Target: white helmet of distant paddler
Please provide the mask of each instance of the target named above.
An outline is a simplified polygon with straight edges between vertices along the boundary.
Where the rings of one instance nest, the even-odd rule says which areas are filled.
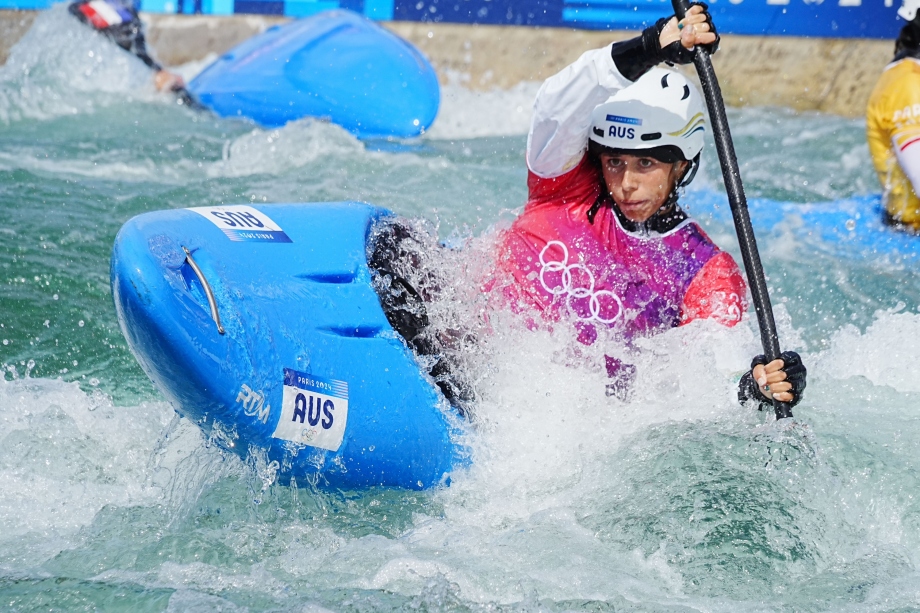
[[[647,151],[649,156],[665,162],[694,161],[700,153],[704,143],[706,121],[702,97],[696,87],[679,73],[654,67],[629,86],[621,90],[593,110],[589,138],[596,153],[604,150],[627,153],[639,150]]]
[[[896,14],[906,21],[912,21],[916,16],[917,12],[920,7],[920,0],[903,0],[902,5]]]

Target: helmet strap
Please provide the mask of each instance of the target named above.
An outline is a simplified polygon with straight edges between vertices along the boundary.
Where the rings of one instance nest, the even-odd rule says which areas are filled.
[[[701,153],[698,153],[689,163],[688,167],[685,171],[683,176],[677,182],[675,186],[675,192],[679,189],[684,188],[692,182],[698,172],[700,164]]]

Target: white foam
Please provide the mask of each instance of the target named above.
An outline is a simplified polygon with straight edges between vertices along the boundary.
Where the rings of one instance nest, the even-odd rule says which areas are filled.
[[[491,375],[480,386],[482,400],[477,407],[477,416],[482,422],[483,445],[478,448],[472,474],[500,469],[501,474],[488,479],[490,485],[513,490],[524,484],[552,489],[579,476],[585,463],[606,455],[624,438],[655,423],[724,417],[726,411],[734,411],[735,377],[745,370],[759,349],[749,322],[730,329],[709,321],[700,321],[636,343],[637,351],[623,353],[623,348],[599,343],[591,347],[578,346],[571,331],[561,327],[556,333],[536,331],[525,333],[514,324],[487,342],[494,352],[490,357]],[[627,403],[604,396],[608,380],[603,359],[606,352],[638,366],[633,399]],[[506,504],[509,492],[496,496],[496,505]]]
[[[157,417],[162,417],[162,411],[158,406],[138,417],[116,409],[104,398],[84,394],[76,384],[50,380],[21,379],[10,381],[0,379],[0,417],[4,439],[3,497],[0,503],[0,522],[4,526],[2,533],[6,538],[33,530],[71,530],[90,521],[97,510],[108,502],[127,503],[141,495],[143,466],[148,458],[136,455],[135,449],[150,448],[150,434],[156,439]],[[46,507],[47,513],[37,514],[26,512],[31,508]],[[87,495],[87,489],[94,491],[92,496]]]
[[[920,379],[917,375],[917,365],[920,361],[920,344],[906,341],[920,336],[920,314],[904,311],[902,306],[897,308],[877,312],[871,325],[863,333],[854,325],[847,325],[834,333],[829,342],[829,349],[821,354],[818,366],[823,374],[836,379],[845,379],[855,377],[864,377],[876,385],[889,386],[900,392],[920,392]]]
[[[146,181],[157,179],[161,181],[177,183],[185,180],[187,173],[180,172],[181,168],[157,166],[152,160],[115,161],[102,159],[98,160],[77,157],[68,159],[49,158],[41,152],[20,150],[14,154],[0,151],[0,169],[22,168],[38,174],[59,175],[123,180],[128,183]]]
[[[194,500],[206,478],[196,474],[196,465],[206,465],[200,472],[214,472],[215,452],[204,449],[201,431],[186,422],[174,421],[172,408],[162,402],[146,402],[134,407],[117,407],[99,390],[87,395],[77,384],[57,380],[22,378],[0,380],[0,549],[7,553],[23,541],[30,542],[34,535],[42,535],[30,555],[51,555],[69,546],[80,528],[90,524],[99,511],[108,505],[123,506],[164,504],[178,506]]]
[[[67,11],[66,3],[60,3],[38,15],[30,30],[12,47],[7,63],[0,68],[0,121],[7,123],[25,118],[42,119],[94,112],[99,108],[122,102],[127,95],[152,99],[156,98],[149,70],[137,57],[125,52],[101,35],[82,24]]]
[[[287,171],[308,166],[322,160],[363,156],[365,152],[363,145],[355,137],[339,126],[309,118],[288,123],[279,129],[255,128],[248,133],[227,142],[222,160],[209,164],[206,170],[208,177],[234,177],[258,174],[281,174]]]
[[[443,86],[441,92],[441,105],[436,120],[427,133],[426,138],[448,140],[498,136],[527,135],[530,126],[533,104],[540,83],[523,82],[507,90],[473,91],[455,83]]]

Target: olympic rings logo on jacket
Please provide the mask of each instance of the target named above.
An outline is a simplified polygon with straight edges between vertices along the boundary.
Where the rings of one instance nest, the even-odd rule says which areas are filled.
[[[565,296],[566,306],[578,320],[608,325],[615,323],[622,317],[624,308],[622,300],[615,292],[605,289],[595,291],[595,276],[582,262],[568,264],[569,254],[565,244],[556,240],[548,242],[540,252],[541,271],[539,276],[542,287],[553,296]],[[552,246],[562,250],[563,254],[561,261],[547,261],[547,253]],[[547,274],[561,273],[560,278],[551,285],[546,281]]]

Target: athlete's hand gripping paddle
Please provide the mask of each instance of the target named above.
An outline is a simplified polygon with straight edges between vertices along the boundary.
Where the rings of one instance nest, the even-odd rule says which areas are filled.
[[[714,138],[743,261],[750,287],[759,325],[763,350],[768,362],[781,357],[775,322],[761,262],[748,210],[737,160],[730,132],[721,91],[708,52],[699,44],[693,50],[693,59],[703,90],[712,125]],[[689,0],[671,0],[677,20],[682,20],[690,6]],[[773,399],[773,404],[777,419],[792,417],[790,405]]]

